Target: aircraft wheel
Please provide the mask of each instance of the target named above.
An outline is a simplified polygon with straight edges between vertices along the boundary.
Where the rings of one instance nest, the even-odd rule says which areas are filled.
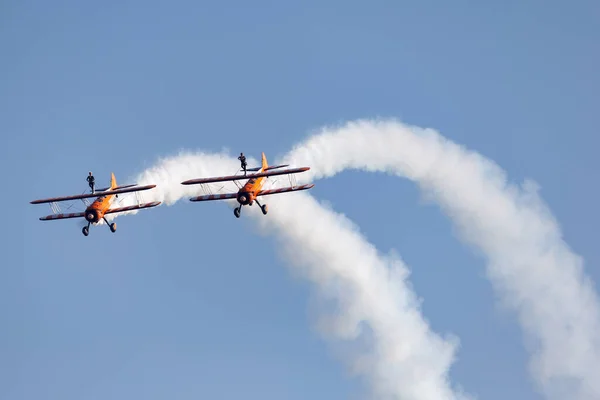
[[[110,223],[110,229],[112,233],[113,231],[113,234],[116,230],[116,223],[112,223],[111,225]]]
[[[235,208],[234,211],[234,215],[237,217],[235,218],[240,218],[240,210],[239,208]]]
[[[268,208],[267,204],[265,204],[261,206],[261,209],[264,215],[267,215],[268,209]]]
[[[83,227],[82,230],[82,232],[84,236],[88,236],[89,235],[89,231],[88,227]]]

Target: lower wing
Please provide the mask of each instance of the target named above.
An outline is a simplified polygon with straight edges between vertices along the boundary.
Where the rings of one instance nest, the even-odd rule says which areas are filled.
[[[139,205],[123,207],[106,210],[105,214],[111,214],[121,212],[153,207],[157,206],[161,204],[161,202],[150,202],[152,203],[147,203]],[[81,212],[77,213],[61,214],[56,214],[50,215],[43,217],[38,218],[43,221],[63,219],[78,218],[85,216],[85,212]]]
[[[311,189],[315,185],[313,184],[306,184],[304,185],[289,187],[280,188],[267,190],[262,190],[256,195],[259,196],[277,194],[281,193],[288,192],[298,191]]]
[[[44,221],[53,220],[64,219],[77,218],[84,217],[85,213],[83,212],[78,212],[80,213],[56,214],[41,217],[38,219]]]
[[[237,197],[237,193],[230,193],[226,194],[218,194],[204,195],[191,198],[190,197],[190,201],[194,202],[203,201],[219,200],[234,199]]]
[[[155,207],[161,204],[161,203],[162,202],[158,201],[156,202],[152,202],[139,205],[129,206],[111,209],[107,210],[104,214],[111,214],[121,212],[130,211],[140,209]]]
[[[315,184],[306,184],[298,186],[291,187],[287,187],[260,191],[257,195],[258,196],[277,194],[286,192],[290,192],[311,189]],[[237,193],[228,193],[226,194],[218,194],[204,195],[191,198],[190,199],[191,202],[208,201],[221,200],[234,199],[237,197]]]

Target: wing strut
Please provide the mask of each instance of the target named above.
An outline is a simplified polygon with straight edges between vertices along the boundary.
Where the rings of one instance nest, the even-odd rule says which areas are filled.
[[[51,211],[52,209],[53,214],[60,214],[61,212],[60,206],[55,202],[51,202],[50,205]]]

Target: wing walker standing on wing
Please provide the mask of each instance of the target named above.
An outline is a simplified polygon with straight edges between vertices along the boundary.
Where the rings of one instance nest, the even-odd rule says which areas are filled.
[[[247,172],[247,167],[246,158],[243,153],[240,153],[240,156],[238,157],[238,161],[239,159],[241,163],[241,167],[244,172],[245,177]]]
[[[95,193],[95,179],[90,170],[88,177],[86,179],[90,187],[92,195],[93,194]]]
[[[266,204],[261,205],[257,197],[274,194],[311,189],[315,184],[309,184],[266,190],[262,190],[266,178],[272,176],[298,173],[306,171],[311,167],[303,167],[270,172],[273,170],[289,166],[285,165],[269,166],[264,153],[262,153],[262,166],[257,168],[247,169],[246,160],[242,152],[239,158],[244,172],[244,176],[235,175],[209,178],[193,179],[182,182],[183,185],[205,184],[209,183],[229,181],[234,181],[249,178],[245,185],[240,188],[237,193],[217,194],[213,194],[194,197],[189,200],[193,202],[216,200],[237,199],[239,206],[234,209],[234,215],[239,219],[242,206],[247,205],[252,206],[255,200],[265,216],[269,210]],[[246,175],[247,171],[256,171],[257,173]]]
[[[88,237],[90,224],[97,224],[100,220],[104,220],[110,228],[113,233],[116,231],[116,223],[108,223],[105,216],[109,214],[141,209],[158,206],[162,202],[153,202],[123,207],[111,208],[113,197],[118,197],[118,194],[143,191],[156,187],[156,185],[137,186],[136,184],[118,186],[116,180],[114,173],[111,174],[111,182],[110,187],[99,189],[96,191],[94,187],[95,181],[91,171],[87,179],[93,194],[86,194],[37,200],[31,201],[31,204],[51,203],[55,214],[38,218],[43,221],[84,217],[88,222],[87,226],[83,227],[82,233]],[[57,202],[92,198],[96,196],[96,200],[87,207],[84,212],[72,213],[57,213]]]

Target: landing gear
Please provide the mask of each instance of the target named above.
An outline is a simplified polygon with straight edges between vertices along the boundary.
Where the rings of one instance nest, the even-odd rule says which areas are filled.
[[[89,221],[86,227],[85,225],[82,229],[82,231],[83,235],[87,237],[89,235],[89,231],[90,223]]]
[[[268,211],[268,207],[266,204],[262,205],[261,205],[259,201],[255,199],[255,200],[246,204],[251,207],[254,202],[255,201],[259,207],[260,207],[263,214],[266,215]],[[239,206],[234,209],[234,214],[236,218],[240,218],[242,206],[244,205],[240,204]]]
[[[107,218],[103,217],[104,220],[109,227],[112,233],[116,232],[116,223],[110,223],[105,219]]]
[[[109,227],[112,233],[116,232],[117,225],[115,224],[117,223],[110,223],[103,217],[104,220]],[[82,231],[83,235],[87,237],[89,234],[90,224],[92,223],[88,222],[87,226],[82,227]]]
[[[262,211],[263,215],[267,215],[268,209],[268,208],[267,204],[261,205],[258,200],[256,200],[257,204],[258,204]]]

